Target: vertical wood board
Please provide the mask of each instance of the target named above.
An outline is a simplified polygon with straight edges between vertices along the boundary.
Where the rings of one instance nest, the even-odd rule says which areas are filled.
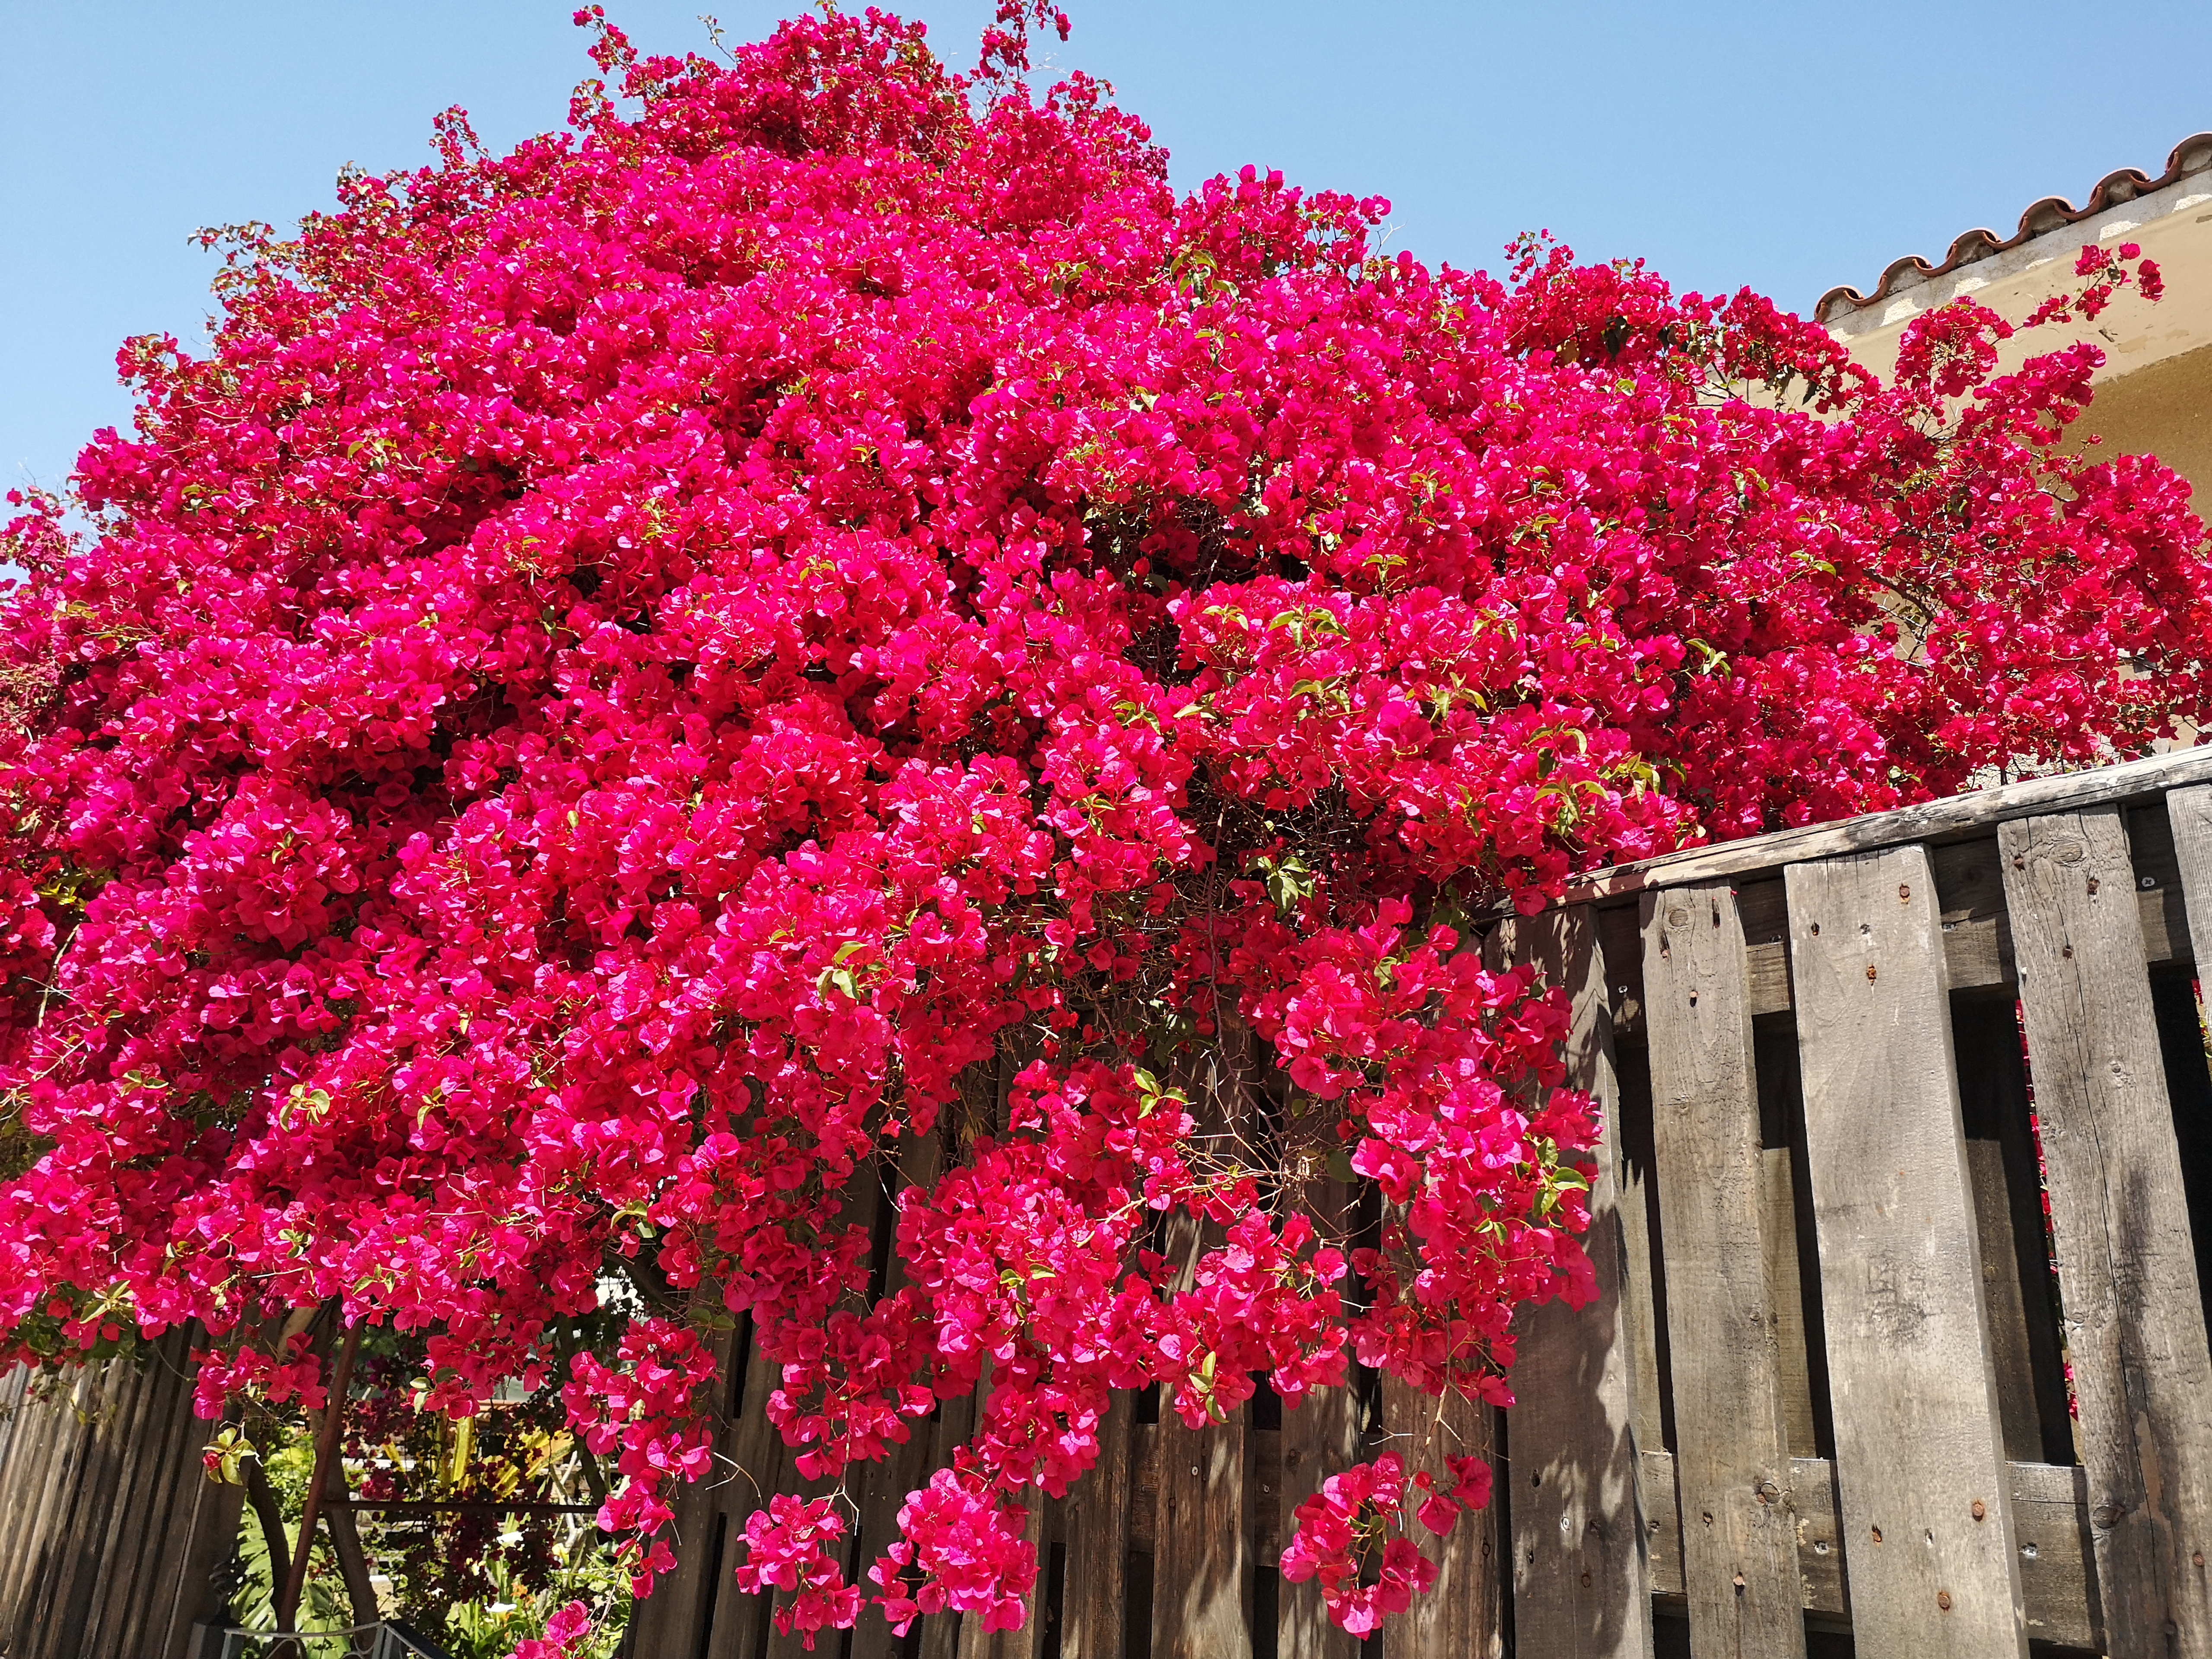
[[[1260,1551],[1256,1565],[1263,1571],[1279,1571],[1280,1553],[1297,1524],[1296,1509],[1319,1492],[1325,1480],[1359,1461],[1364,1407],[1348,1363],[1346,1385],[1312,1389],[1295,1406],[1285,1403],[1281,1415],[1273,1544]],[[1304,1659],[1357,1659],[1361,1643],[1328,1619],[1320,1583],[1313,1577],[1297,1583],[1278,1578],[1276,1652]],[[1312,1177],[1287,1183],[1297,1207],[1310,1216],[1322,1238],[1349,1244],[1357,1229],[1351,1187],[1340,1181]],[[1340,1285],[1349,1300],[1358,1293],[1347,1269]]]
[[[1640,1492],[1634,1349],[1626,1297],[1627,1253],[1620,1197],[1619,1101],[1602,955],[1590,908],[1580,907],[1502,925],[1496,945],[1504,961],[1537,965],[1546,984],[1565,987],[1572,1003],[1565,1055],[1567,1086],[1590,1092],[1601,1114],[1586,1248],[1595,1274],[1596,1298],[1578,1310],[1559,1301],[1521,1309],[1516,1315],[1516,1405],[1509,1413],[1512,1455],[1513,1595],[1517,1645],[1522,1659],[1648,1659],[1652,1650],[1648,1541]]]
[[[1499,1513],[1510,1505],[1510,1475],[1496,1457],[1496,1408],[1453,1393],[1432,1398],[1385,1372],[1382,1381],[1382,1419],[1390,1446],[1404,1457],[1408,1468],[1441,1468],[1444,1455],[1482,1455],[1492,1464],[1493,1498],[1489,1508],[1462,1515],[1449,1535],[1423,1542],[1439,1568],[1437,1580],[1383,1638],[1392,1659],[1501,1659],[1505,1651],[1505,1574],[1500,1555],[1505,1531]]]
[[[1855,1650],[1864,1659],[1924,1656],[2025,1656],[2026,1639],[1994,1375],[1986,1340],[1978,1233],[1953,1057],[1948,984],[1932,872],[1923,848],[1914,846],[1791,867],[1786,872],[1811,1189],[1814,1200]]]
[[[1764,1180],[1754,1088],[1748,966],[1733,891],[1725,884],[1646,893],[1640,901],[1645,1021],[1650,1048],[1657,1188],[1663,1231],[1686,1587],[1694,1659],[1737,1659],[1747,1654],[1801,1659],[1804,1650],[1789,1454],[1779,1400],[1777,1328],[1761,1236]]]
[[[2200,785],[2171,792],[2166,798],[2167,817],[2187,917],[2187,932],[2200,977],[2212,974],[2212,785]]]
[[[1068,1493],[1061,1644],[1062,1659],[1122,1659],[1127,1587],[1126,1569],[1134,1476],[1133,1437],[1133,1395],[1116,1390],[1099,1429],[1099,1464]],[[1137,1615],[1149,1619],[1149,1609],[1138,1609]]]
[[[1188,1426],[1163,1388],[1157,1436],[1158,1458],[1151,1649],[1153,1659],[1249,1659],[1251,1576],[1244,1487],[1246,1411],[1237,1409],[1223,1420],[1194,1430]],[[1176,1266],[1177,1285],[1187,1285],[1212,1237],[1195,1217],[1179,1212],[1168,1221],[1165,1258]]]
[[[2079,1412],[2079,1436],[2089,1485],[2091,1532],[2108,1642],[2114,1654],[2172,1656],[2212,1652],[2212,1581],[2201,1564],[2212,1541],[2212,1373],[2170,1105],[2153,1013],[2133,872],[2118,808],[2104,807],[2004,823],[1998,830]]]

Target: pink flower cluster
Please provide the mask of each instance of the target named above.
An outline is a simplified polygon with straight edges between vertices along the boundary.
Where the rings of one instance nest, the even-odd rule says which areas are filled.
[[[868,1571],[881,1589],[880,1605],[895,1630],[902,1635],[917,1616],[949,1609],[979,1615],[986,1634],[1021,1626],[1024,1597],[1034,1583],[1039,1568],[1035,1551],[1021,1536],[1027,1510],[993,1496],[990,1481],[980,1475],[973,1462],[963,1457],[953,1468],[936,1471],[927,1486],[910,1494],[898,1517],[901,1536]]]
[[[1284,1578],[1294,1583],[1317,1577],[1333,1615],[1352,1634],[1365,1636],[1389,1614],[1403,1611],[1436,1581],[1438,1570],[1411,1538],[1404,1510],[1410,1501],[1419,1525],[1438,1536],[1449,1533],[1462,1509],[1470,1510],[1487,1505],[1492,1482],[1489,1465],[1479,1456],[1444,1456],[1448,1480],[1442,1487],[1426,1470],[1408,1479],[1403,1461],[1396,1453],[1387,1453],[1326,1480],[1321,1490],[1297,1506],[1297,1528],[1280,1562]]]
[[[544,1638],[526,1639],[517,1646],[513,1659],[569,1659],[580,1642],[591,1633],[592,1624],[588,1607],[582,1602],[570,1601],[548,1617]]]
[[[278,1407],[295,1401],[306,1411],[321,1411],[328,1398],[321,1361],[313,1354],[312,1337],[304,1333],[293,1334],[283,1346],[283,1358],[247,1345],[227,1352],[197,1354],[194,1401],[196,1415],[210,1420],[222,1416],[226,1401],[234,1394],[250,1393]]]
[[[859,1615],[862,1593],[845,1583],[842,1565],[830,1554],[830,1547],[848,1530],[830,1498],[803,1499],[779,1493],[749,1519],[744,1535],[748,1558],[735,1570],[738,1586],[750,1595],[783,1591],[783,1629],[800,1629],[805,1647],[812,1651],[816,1632],[824,1628],[850,1628]]]
[[[261,1334],[310,1305],[425,1334],[428,1408],[468,1414],[504,1379],[565,1371],[573,1421],[619,1478],[605,1510],[641,1590],[667,1565],[674,1497],[708,1468],[715,1333],[739,1324],[781,1373],[766,1409],[824,1496],[771,1503],[747,1525],[745,1575],[807,1632],[950,1607],[1010,1624],[1037,1572],[1023,1516],[1094,1466],[1110,1391],[1156,1385],[1194,1425],[1237,1410],[1265,1377],[1291,1410],[1357,1360],[1427,1389],[1506,1401],[1515,1306],[1593,1290],[1582,1250],[1591,1103],[1561,1087],[1559,988],[1483,966],[1473,930],[1607,862],[1941,795],[1984,769],[2106,760],[2211,714],[2212,561],[2183,482],[2154,459],[2063,449],[2099,358],[2082,345],[1996,372],[2002,321],[1968,305],[1917,318],[1885,386],[1816,329],[1749,294],[1708,299],[1528,238],[1498,276],[1378,252],[1379,202],[1304,192],[1253,168],[1177,198],[1146,129],[1080,75],[1041,94],[1025,83],[1029,29],[1065,20],[1010,3],[974,74],[949,73],[910,23],[830,11],[720,60],[639,58],[601,18],[570,130],[492,155],[449,115],[434,167],[347,179],[335,211],[229,243],[213,347],[134,341],[137,428],[96,436],[64,499],[22,497],[6,550],[29,573],[1,618],[0,1344],[49,1360],[195,1319],[211,1333],[201,1407],[240,1388],[311,1399],[313,1362]],[[1336,1475],[1285,1556],[1355,1629],[1404,1604],[1431,1576],[1414,1537],[1485,1499],[1485,1470],[1420,1449]],[[980,1389],[975,1433],[880,1538],[857,1536],[845,1481]],[[2084,258],[2080,308],[2157,274],[2124,249]],[[634,1307],[612,1348],[572,1352],[578,1318]],[[901,1173],[887,1262],[866,1224]],[[1315,1195],[1329,1182],[1364,1193],[1361,1229]]]

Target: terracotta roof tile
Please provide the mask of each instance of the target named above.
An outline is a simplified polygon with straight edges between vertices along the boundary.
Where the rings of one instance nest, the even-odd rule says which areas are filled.
[[[2154,179],[2131,167],[2111,173],[2098,182],[2084,205],[2077,209],[2062,197],[2046,197],[2031,204],[2021,216],[2016,233],[2003,240],[1987,228],[1971,229],[1954,240],[1942,262],[1932,264],[1916,255],[1900,258],[1887,267],[1871,293],[1864,293],[1847,285],[1832,288],[1821,295],[1814,308],[1814,318],[1825,324],[1835,322],[1888,297],[1907,273],[1916,273],[1923,281],[2021,245],[2198,173],[2212,172],[2212,131],[2200,131],[2183,140],[2172,152],[2165,172]]]

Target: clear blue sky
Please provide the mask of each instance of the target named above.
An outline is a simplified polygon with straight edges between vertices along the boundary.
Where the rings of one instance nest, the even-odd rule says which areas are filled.
[[[2177,140],[2212,123],[2212,3],[1781,3],[1301,0],[1070,0],[1076,33],[1054,61],[1104,76],[1171,151],[1178,186],[1249,161],[1282,168],[1294,182],[1391,198],[1393,243],[1429,260],[1482,265],[1518,230],[1548,226],[1588,257],[1643,254],[1683,288],[1758,287],[1800,311],[1834,282],[1867,286],[1893,257],[1939,253],[1956,232],[1983,223],[2008,231],[2030,199],[2051,192],[2079,200],[2100,173],[2126,165],[2157,172]],[[0,483],[61,481],[90,430],[128,417],[112,361],[124,336],[148,331],[199,335],[213,259],[185,243],[195,227],[255,217],[284,224],[328,200],[337,168],[352,160],[377,169],[423,161],[432,114],[459,102],[495,146],[558,124],[586,61],[565,0],[0,0]],[[697,11],[715,9],[730,36],[756,39],[797,0],[609,0],[609,11],[650,52],[705,47]],[[989,0],[918,0],[940,52],[968,64]]]

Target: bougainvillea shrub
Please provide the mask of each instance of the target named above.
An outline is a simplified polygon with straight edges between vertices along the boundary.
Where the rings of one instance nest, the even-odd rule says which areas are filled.
[[[799,21],[725,60],[641,58],[604,21],[569,131],[489,155],[449,116],[434,167],[356,178],[294,238],[234,237],[211,349],[133,343],[137,430],[94,439],[64,501],[20,499],[5,635],[7,858],[0,884],[12,1174],[0,1192],[0,1328],[20,1355],[70,1356],[196,1318],[212,1334],[200,1392],[320,1387],[319,1364],[269,1340],[284,1310],[325,1303],[427,1340],[424,1407],[466,1416],[504,1379],[565,1376],[570,1419],[616,1476],[605,1512],[644,1589],[665,1566],[673,1497],[707,1468],[715,1334],[741,1318],[783,1376],[770,1409],[808,1477],[842,1480],[988,1375],[977,1434],[855,1560],[846,1486],[756,1514],[741,1575],[807,1629],[954,1607],[1003,1626],[1036,1571],[1023,1507],[1084,1477],[1109,1390],[1152,1385],[1194,1425],[1239,1407],[1263,1378],[1290,1409],[1356,1365],[1504,1401],[1516,1304],[1591,1292],[1579,1247],[1591,1105],[1559,1085],[1559,995],[1469,948],[1483,916],[1539,909],[1580,868],[1954,792],[1986,772],[2107,760],[2206,714],[2212,565],[2184,484],[2153,459],[2059,451],[2099,357],[2077,345],[1996,375],[1996,317],[1964,304],[1915,320],[1894,385],[1876,384],[1820,331],[1748,294],[1705,299],[1531,238],[1496,277],[1376,252],[1382,202],[1304,192],[1250,168],[1178,198],[1145,128],[1085,77],[1032,89],[1024,17],[1004,17],[975,72],[951,74],[913,26],[873,13]],[[1303,1509],[1283,1566],[1364,1629],[1434,1577],[1422,1544],[1487,1493],[1487,1470],[1438,1446],[1406,1447],[1340,1474]],[[562,1335],[619,1279],[640,1301],[616,1340],[574,1353]],[[2157,277],[2131,251],[2088,252],[2074,308]],[[1315,1171],[1370,1193],[1363,1231],[1310,1218]],[[894,1237],[878,1264],[855,1196],[904,1167]]]

